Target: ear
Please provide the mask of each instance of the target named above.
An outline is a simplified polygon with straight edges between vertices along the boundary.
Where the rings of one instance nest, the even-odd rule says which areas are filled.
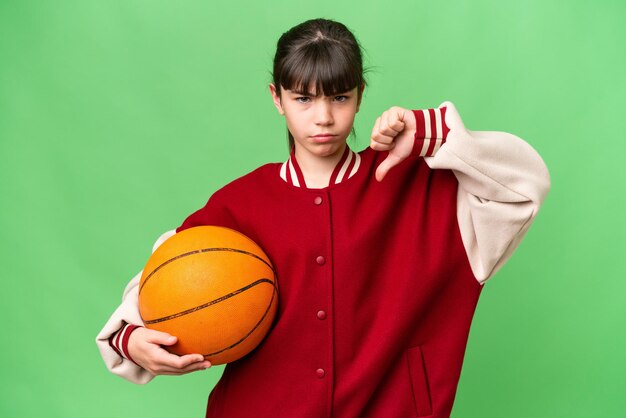
[[[273,99],[274,104],[278,111],[281,115],[284,115],[284,111],[282,107],[281,100],[276,90],[275,84],[271,83],[270,82],[269,89]]]
[[[362,99],[364,90],[365,88],[365,84],[363,84],[358,92],[358,100],[356,109],[356,113],[358,113]]]

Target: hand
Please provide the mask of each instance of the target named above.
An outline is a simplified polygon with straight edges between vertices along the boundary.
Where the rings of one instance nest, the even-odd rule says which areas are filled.
[[[416,122],[415,117],[412,111],[400,107],[394,106],[377,118],[371,136],[370,147],[377,151],[389,151],[387,158],[378,166],[375,174],[378,181],[382,180],[390,169],[398,164],[410,155],[413,147],[414,137],[416,129]]]
[[[131,333],[128,343],[128,350],[130,355],[137,364],[154,375],[180,375],[209,368],[212,363],[204,360],[204,356],[200,354],[192,354],[181,356],[169,353],[160,345],[170,346],[176,343],[177,338],[166,333],[148,329],[141,327]]]

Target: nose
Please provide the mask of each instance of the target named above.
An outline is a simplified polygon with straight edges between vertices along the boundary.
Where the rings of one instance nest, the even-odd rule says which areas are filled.
[[[315,116],[315,121],[317,125],[321,125],[325,126],[330,125],[335,122],[334,121],[332,113],[332,104],[325,100],[319,100],[316,107]]]

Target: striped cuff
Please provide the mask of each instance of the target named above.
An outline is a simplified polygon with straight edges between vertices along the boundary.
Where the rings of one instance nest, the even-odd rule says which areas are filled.
[[[417,110],[412,110],[416,119],[416,129],[412,154],[421,157],[433,156],[446,141],[449,129],[445,122],[446,107]]]
[[[124,358],[132,361],[135,363],[129,353],[128,348],[128,343],[131,333],[136,329],[141,327],[137,325],[126,324],[115,334],[112,335],[109,339],[109,345],[115,350],[117,354]]]

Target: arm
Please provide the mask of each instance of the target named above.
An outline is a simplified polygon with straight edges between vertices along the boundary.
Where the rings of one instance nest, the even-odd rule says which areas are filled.
[[[110,371],[132,382],[141,384],[148,383],[156,374],[182,374],[206,368],[211,365],[199,354],[190,354],[179,357],[164,350],[160,345],[173,345],[176,341],[175,336],[144,328],[138,307],[138,288],[142,272],[139,272],[126,287],[123,294],[122,302],[107,322],[96,338],[96,342],[106,365]],[[236,225],[222,200],[221,193],[215,192],[203,207],[192,214],[175,230],[167,231],[158,238],[153,247],[152,253],[166,240],[176,233],[188,228],[201,225],[219,225],[236,229]],[[127,328],[127,324],[141,326],[135,329]]]
[[[433,169],[451,169],[459,182],[457,198],[457,217],[462,239],[475,277],[482,284],[496,273],[514,252],[531,225],[550,188],[550,178],[548,170],[539,154],[527,143],[511,133],[492,131],[471,131],[466,129],[454,105],[445,101],[439,108],[446,107],[445,123],[449,129],[447,138],[433,155],[424,157],[425,162]]]
[[[121,341],[116,341],[112,346],[111,344],[118,336],[123,337],[123,335],[118,334],[126,324],[130,324],[143,326],[143,322],[139,313],[138,304],[138,287],[142,272],[137,273],[127,285],[123,293],[121,305],[116,309],[97,336],[96,343],[107,368],[112,372],[126,379],[135,383],[144,384],[150,381],[154,375],[130,360],[124,355],[126,350],[122,348]],[[172,230],[164,233],[158,238],[153,247],[152,252],[154,252],[164,241],[176,232]]]
[[[457,198],[457,218],[462,239],[474,275],[481,284],[493,276],[508,259],[517,247],[529,228],[549,190],[550,180],[548,171],[542,159],[530,145],[516,136],[505,132],[487,131],[471,131],[466,129],[454,105],[450,102],[444,102],[436,109],[411,111],[395,107],[384,113],[377,122],[372,135],[372,148],[379,150],[390,150],[389,156],[377,169],[377,178],[381,181],[387,171],[411,154],[423,157],[431,169],[451,169],[459,182]]]

